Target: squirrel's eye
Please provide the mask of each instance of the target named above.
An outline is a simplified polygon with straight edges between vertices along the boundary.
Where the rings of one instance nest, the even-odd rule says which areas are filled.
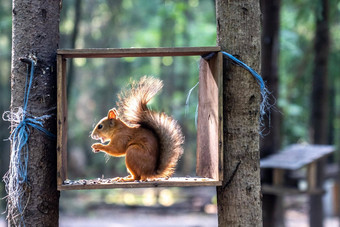
[[[103,125],[101,124],[100,125],[99,124],[97,128],[99,129],[102,129],[103,127]]]

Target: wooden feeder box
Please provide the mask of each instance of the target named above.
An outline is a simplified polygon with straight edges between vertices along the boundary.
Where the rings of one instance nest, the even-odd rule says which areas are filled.
[[[297,194],[316,194],[323,193],[323,189],[317,187],[317,172],[323,170],[317,169],[317,162],[333,152],[334,152],[335,148],[334,146],[326,145],[313,145],[295,144],[289,146],[282,151],[276,154],[271,155],[268,157],[261,160],[260,164],[261,168],[273,168],[273,185],[268,185],[266,184],[262,185],[262,189],[263,193],[280,195]],[[308,186],[306,190],[298,190],[300,189],[285,186],[284,181],[284,175],[285,171],[292,171],[302,169],[300,168],[307,167],[306,176]]]
[[[57,72],[58,76],[57,87],[57,160],[58,164],[57,171],[57,182],[58,190],[100,189],[115,188],[126,188],[182,186],[221,186],[223,177],[222,154],[223,139],[222,138],[222,111],[222,63],[223,59],[220,51],[220,47],[186,47],[184,48],[138,48],[116,49],[62,49],[57,51]],[[208,60],[201,58],[199,76],[199,103],[197,129],[197,160],[196,173],[198,177],[194,178],[186,177],[171,178],[157,181],[139,182],[114,182],[108,179],[71,180],[67,178],[67,121],[66,64],[68,58],[110,58],[133,57],[152,57],[175,56],[202,56],[213,52],[217,53],[213,57]]]

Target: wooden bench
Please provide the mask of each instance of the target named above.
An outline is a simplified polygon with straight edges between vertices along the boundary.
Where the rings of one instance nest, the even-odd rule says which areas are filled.
[[[335,151],[335,147],[330,145],[318,145],[298,144],[294,144],[289,146],[280,152],[276,154],[271,155],[263,159],[261,159],[260,164],[261,168],[273,168],[273,184],[271,185],[266,184],[262,185],[262,191],[263,193],[279,195],[296,194],[316,194],[323,193],[323,189],[317,187],[317,172],[322,170],[317,169],[317,162],[322,159],[329,155]],[[285,186],[284,181],[284,175],[285,171],[289,171],[296,170],[300,169],[306,167],[307,169],[306,177],[308,185],[307,190],[302,190],[295,188]]]

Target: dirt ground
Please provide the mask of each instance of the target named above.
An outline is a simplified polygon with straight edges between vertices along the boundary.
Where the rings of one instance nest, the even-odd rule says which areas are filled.
[[[145,215],[147,216],[128,214],[122,214],[118,216],[114,215],[110,217],[91,217],[83,218],[61,217],[60,222],[61,227],[91,227],[97,225],[103,227],[139,227],[143,226],[158,227],[162,226],[163,227],[217,227],[217,215],[188,214],[180,214],[164,215],[163,216],[157,215]],[[308,227],[308,219],[305,215],[294,212],[289,212],[286,216],[286,227]],[[327,218],[325,221],[324,227],[339,227],[339,221],[335,218]]]
[[[157,227],[217,227],[217,215],[215,214],[189,213],[180,214],[176,213],[171,213],[157,214],[153,212],[149,213],[141,212],[107,212],[100,211],[100,213],[93,213],[88,216],[73,216],[61,215],[60,220],[60,227],[91,227],[95,226],[106,227],[140,227],[142,226]],[[292,210],[288,210],[286,213],[286,227],[308,227],[308,218],[306,214]],[[339,220],[336,218],[327,217],[325,221],[324,227],[339,227],[340,225]],[[6,225],[3,215],[0,219],[0,227],[5,227]]]
[[[178,191],[176,192],[183,197],[179,202],[167,207],[159,204],[149,206],[114,204],[110,204],[107,195],[111,195],[113,192],[106,194],[100,194],[104,191],[96,194],[73,194],[63,194],[60,205],[60,213],[59,226],[62,227],[122,227],[143,227],[145,226],[152,227],[215,227],[218,225],[216,205],[211,203],[215,190],[210,188],[190,188],[190,190]],[[284,203],[286,227],[308,227],[308,212],[309,208],[308,197],[304,196],[292,196],[286,198]],[[326,216],[324,223],[324,227],[340,227],[340,223],[338,217],[332,217]],[[5,215],[0,215],[0,227],[5,227],[6,223],[4,219]],[[140,195],[145,194],[145,190],[129,191]],[[120,196],[124,195],[125,190],[115,192]]]

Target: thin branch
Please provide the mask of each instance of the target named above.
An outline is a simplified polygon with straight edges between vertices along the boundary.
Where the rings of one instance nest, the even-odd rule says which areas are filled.
[[[224,186],[223,185],[223,190],[225,190],[230,184],[233,180],[235,175],[236,175],[236,173],[238,170],[241,163],[241,161],[239,161],[236,166],[231,176]]]

